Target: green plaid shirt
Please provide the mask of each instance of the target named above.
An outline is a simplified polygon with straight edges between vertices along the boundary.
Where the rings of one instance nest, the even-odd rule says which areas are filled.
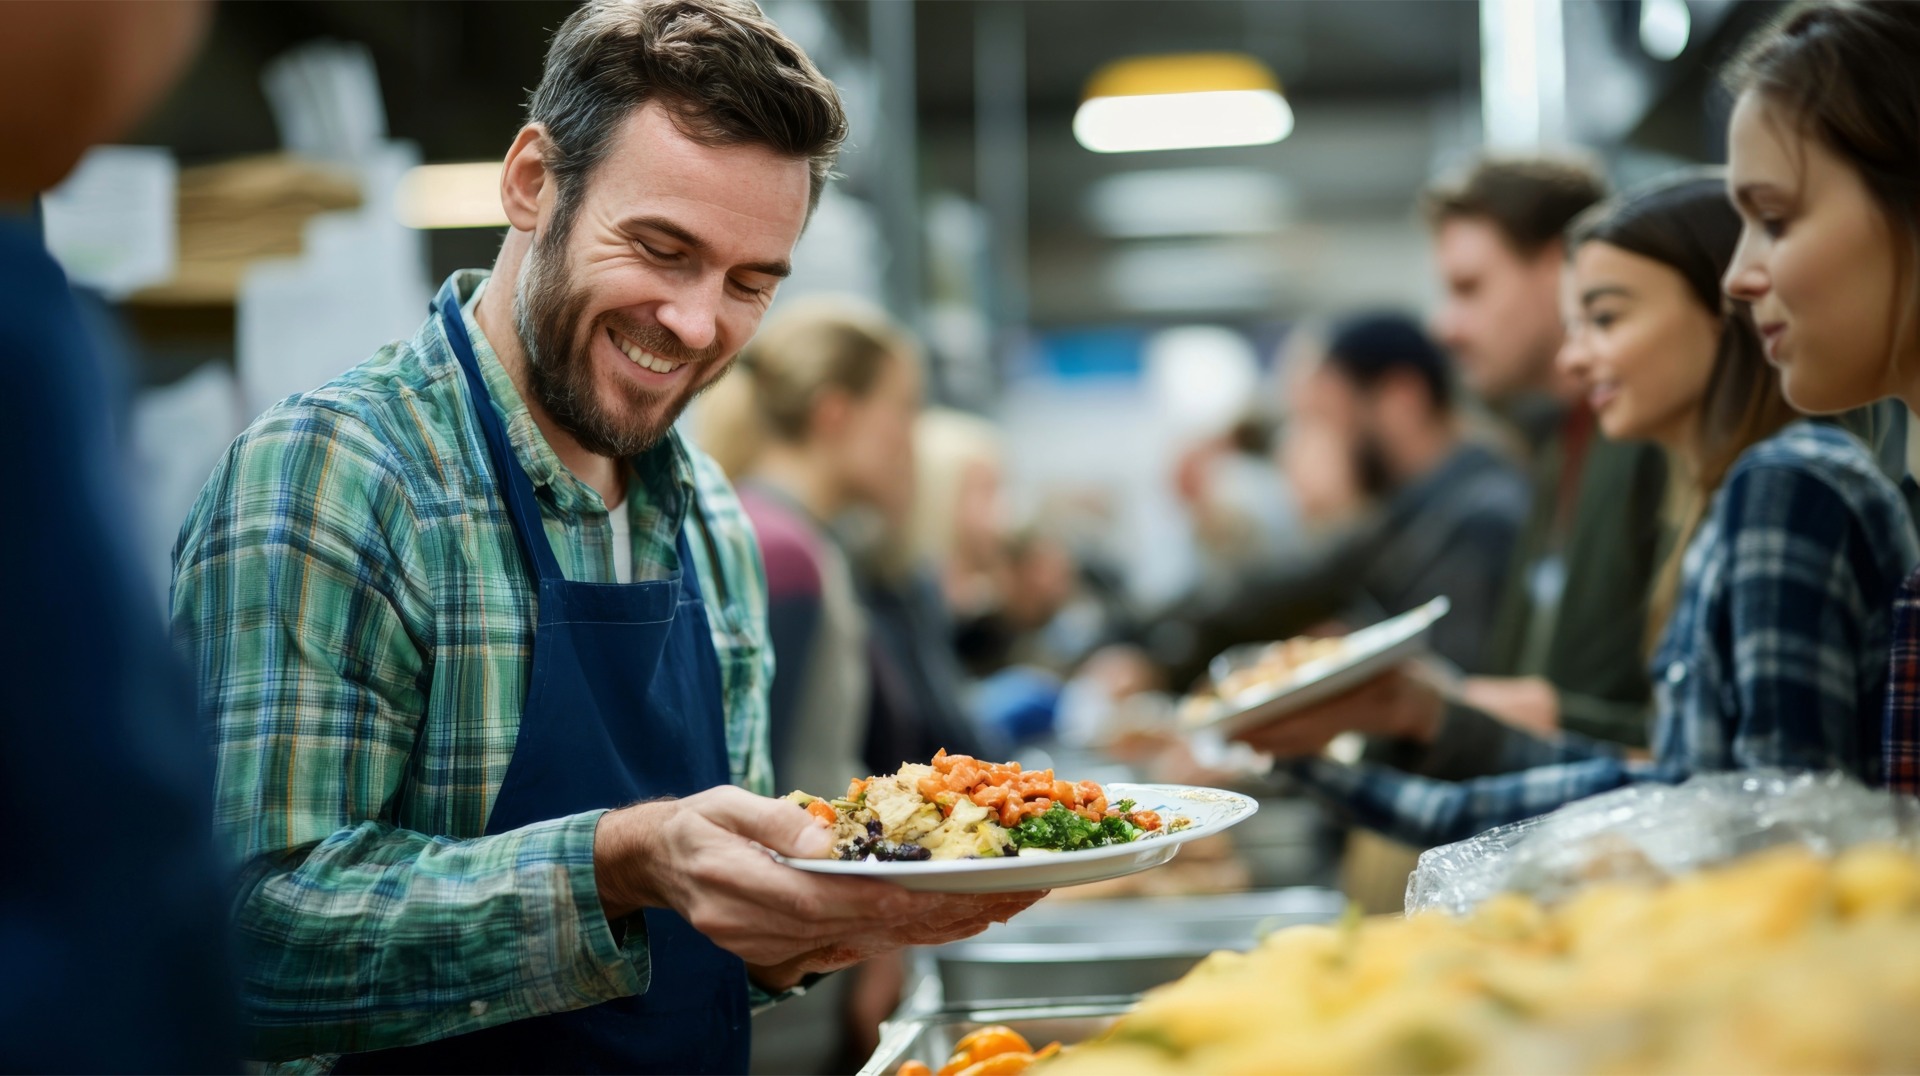
[[[598,900],[591,855],[598,810],[484,837],[486,820],[515,748],[535,640],[535,590],[493,480],[461,370],[435,317],[409,341],[395,343],[327,385],[274,406],[235,441],[201,493],[175,548],[173,624],[209,699],[218,762],[216,824],[244,872],[236,909],[252,1057],[324,1068],[332,1055],[412,1044],[647,990],[650,964],[640,917],[617,939]],[[772,792],[767,701],[772,675],[763,568],[750,526],[720,468],[674,435],[629,468],[627,501],[637,581],[669,576],[691,494],[719,553],[716,566],[700,533],[689,530],[720,659],[732,780],[762,795]],[[470,313],[485,273],[467,271],[454,277],[489,390],[539,498],[547,536],[568,579],[614,581],[609,515],[597,493],[568,472],[547,443]]]

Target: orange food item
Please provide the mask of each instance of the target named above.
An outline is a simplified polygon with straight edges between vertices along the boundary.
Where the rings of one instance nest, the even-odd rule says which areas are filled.
[[[1129,820],[1137,827],[1143,830],[1152,831],[1160,829],[1162,822],[1158,813],[1150,810],[1133,811],[1129,816]]]
[[[830,826],[835,824],[839,818],[837,812],[831,804],[824,800],[815,799],[806,806],[807,812]]]
[[[1101,786],[1095,781],[1071,782],[1058,778],[1052,769],[1025,772],[1018,763],[992,763],[964,755],[949,755],[942,749],[930,761],[934,772],[917,782],[916,788],[924,799],[941,804],[944,812],[950,813],[953,795],[962,795],[995,814],[1000,824],[1011,829],[1025,819],[1044,814],[1056,804],[1094,823],[1115,814]],[[1139,812],[1129,816],[1139,828],[1153,830],[1161,827],[1154,812]],[[1142,818],[1151,820],[1151,824],[1140,822]]]
[[[867,779],[854,778],[850,781],[847,793],[845,798],[851,800],[858,799],[866,790],[871,782]]]
[[[1031,1053],[1032,1047],[1024,1037],[1004,1025],[994,1025],[979,1029],[962,1038],[955,1046],[956,1053],[964,1051],[970,1054],[975,1063],[990,1057],[1009,1052]]]
[[[1036,1061],[1052,1057],[1060,1051],[1061,1045],[1057,1040],[1036,1052],[1022,1035],[1003,1024],[979,1028],[957,1042],[950,1060],[938,1072],[938,1076],[1019,1076]],[[909,1060],[903,1064],[894,1076],[934,1076],[927,1064]]]
[[[956,1076],[1017,1076],[1025,1071],[1036,1059],[1034,1054],[1026,1052],[1012,1052],[999,1054],[959,1070]]]

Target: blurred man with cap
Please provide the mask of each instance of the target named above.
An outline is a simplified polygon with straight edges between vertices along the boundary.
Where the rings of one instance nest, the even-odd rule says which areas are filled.
[[[847,130],[837,93],[801,50],[750,4],[719,0],[591,0],[560,25],[499,181],[509,226],[492,271],[455,272],[418,331],[326,385],[272,407],[239,437],[202,492],[176,546],[174,621],[213,702],[217,756],[216,821],[244,871],[236,910],[252,1056],[359,1071],[739,1072],[747,1069],[750,1007],[877,953],[968,936],[1030,904],[1039,895],[951,896],[793,869],[767,855],[826,856],[829,830],[773,792],[766,723],[772,670],[764,574],[753,531],[719,467],[673,428],[689,401],[726,373],[771,302]]]
[[[0,799],[9,837],[0,895],[0,1072],[213,1071],[232,1069],[235,1056],[225,920],[226,879],[210,837],[210,773],[188,682],[174,659],[132,536],[139,504],[129,483],[120,422],[128,372],[100,330],[108,319],[83,308],[42,242],[33,200],[62,180],[89,146],[122,136],[173,82],[203,33],[211,8],[201,3],[0,4],[0,319],[0,446],[11,460],[5,527],[0,527],[0,604],[11,621],[0,700]]]
[[[1434,648],[1442,656],[1469,672],[1485,668],[1489,636],[1515,541],[1527,510],[1527,490],[1521,474],[1497,453],[1463,434],[1447,359],[1416,322],[1400,314],[1370,312],[1336,324],[1320,357],[1301,372],[1293,384],[1283,452],[1304,507],[1311,510],[1325,479],[1349,483],[1368,508],[1319,556],[1274,567],[1239,581],[1232,593],[1187,607],[1181,615],[1200,661],[1233,643],[1287,637],[1331,617],[1360,625],[1411,610],[1440,595],[1449,596],[1454,611],[1435,628]],[[1178,672],[1198,674],[1198,664],[1191,662]]]

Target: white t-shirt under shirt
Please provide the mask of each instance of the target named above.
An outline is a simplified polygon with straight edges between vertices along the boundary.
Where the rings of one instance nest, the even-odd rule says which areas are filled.
[[[624,503],[608,512],[612,529],[612,547],[616,581],[620,583],[632,583],[634,579],[634,564],[630,522],[628,516],[628,505]]]

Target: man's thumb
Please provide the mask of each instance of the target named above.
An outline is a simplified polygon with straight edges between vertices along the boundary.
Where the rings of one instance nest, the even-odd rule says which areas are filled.
[[[794,858],[824,858],[830,854],[832,846],[832,830],[804,809],[790,802],[747,794],[725,797],[722,822],[727,828],[776,852]]]

